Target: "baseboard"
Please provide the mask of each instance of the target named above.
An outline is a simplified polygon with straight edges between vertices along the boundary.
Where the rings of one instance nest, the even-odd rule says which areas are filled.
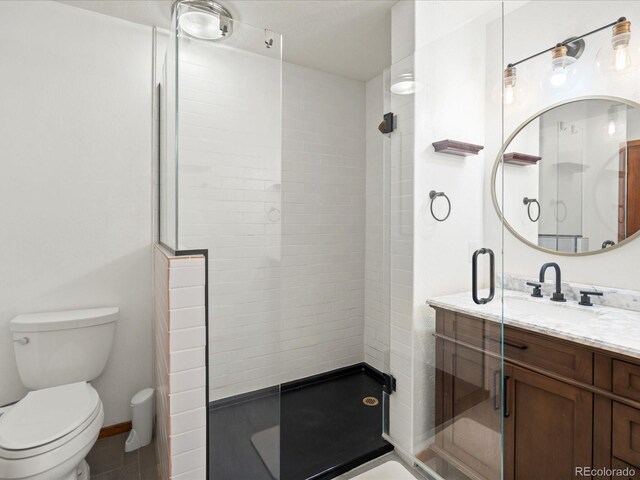
[[[130,421],[104,427],[100,431],[98,439],[100,439],[128,432],[132,429],[132,422]]]

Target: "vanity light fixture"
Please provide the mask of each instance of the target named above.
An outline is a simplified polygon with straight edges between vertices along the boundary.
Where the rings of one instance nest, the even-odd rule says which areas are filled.
[[[551,52],[551,70],[549,74],[549,84],[555,88],[570,88],[576,79],[574,65],[584,50],[585,44],[584,38],[613,26],[613,36],[609,45],[598,53],[598,66],[602,72],[610,71],[622,73],[635,69],[640,59],[635,58],[636,54],[634,44],[631,39],[631,22],[621,16],[618,20],[576,37],[572,37],[554,46],[541,51],[516,62],[509,63],[503,74],[503,102],[507,106],[517,103],[517,85],[522,82],[516,78],[516,67],[520,64],[544,54]]]

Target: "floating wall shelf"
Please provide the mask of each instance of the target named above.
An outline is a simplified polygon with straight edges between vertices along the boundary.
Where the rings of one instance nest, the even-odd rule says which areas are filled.
[[[436,152],[461,156],[468,156],[477,155],[479,151],[483,149],[483,146],[457,141],[447,139],[432,143]]]
[[[504,163],[509,164],[521,166],[535,165],[539,161],[541,160],[541,157],[537,156],[520,153],[514,152],[509,153],[504,153]]]

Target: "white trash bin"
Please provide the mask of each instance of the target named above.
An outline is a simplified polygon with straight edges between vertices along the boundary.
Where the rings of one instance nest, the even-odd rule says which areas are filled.
[[[154,390],[150,387],[135,394],[131,399],[132,419],[132,429],[125,443],[125,452],[130,452],[147,445],[151,442],[152,436],[154,416]]]

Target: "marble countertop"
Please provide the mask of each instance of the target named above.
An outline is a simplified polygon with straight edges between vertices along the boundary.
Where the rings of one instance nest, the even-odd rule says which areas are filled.
[[[549,297],[533,298],[528,293],[504,290],[504,324],[516,327],[608,351],[633,357],[640,359],[640,312],[606,306],[596,305],[589,307],[578,305],[574,300],[565,303],[551,302]],[[466,292],[427,299],[427,304],[432,306],[450,310],[500,323],[502,315],[502,302],[501,293],[498,289],[493,301],[484,305],[478,305],[473,302],[470,292]],[[478,293],[478,297],[488,297],[488,290],[484,290]]]

